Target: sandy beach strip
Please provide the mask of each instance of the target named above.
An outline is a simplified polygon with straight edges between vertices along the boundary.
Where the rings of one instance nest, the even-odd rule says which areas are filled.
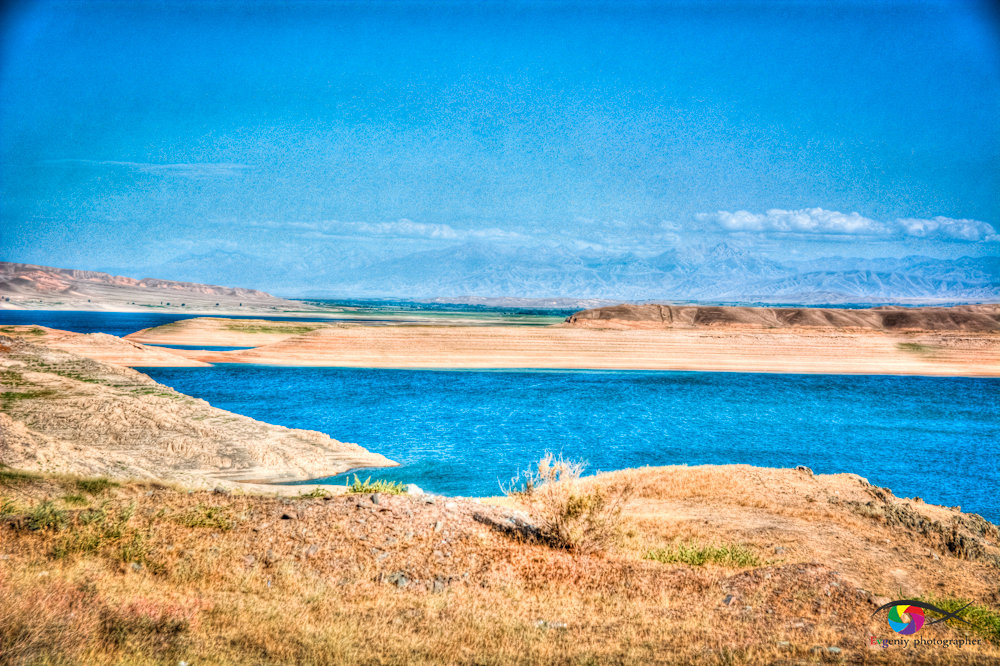
[[[320,329],[248,350],[213,352],[193,350],[170,350],[191,359],[211,363],[250,363],[263,365],[448,369],[491,369],[496,368],[673,370],[796,373],[932,375],[1000,377],[1000,335],[953,332],[898,334],[864,331],[797,330],[793,332],[761,330],[626,330],[584,329],[565,326],[539,327],[384,327],[340,326]]]

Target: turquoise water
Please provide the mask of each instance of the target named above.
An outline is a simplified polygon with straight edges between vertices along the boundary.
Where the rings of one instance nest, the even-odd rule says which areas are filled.
[[[245,315],[230,315],[186,313],[141,312],[135,313],[121,312],[20,310],[0,310],[0,325],[39,325],[57,329],[82,333],[104,333],[121,337],[140,330],[168,324],[175,321],[203,316],[222,318],[249,318],[282,321],[293,319],[297,321],[332,321],[328,318],[308,318],[269,316],[252,313]]]
[[[355,317],[347,313],[331,313],[325,317],[275,316],[249,312],[244,315],[148,312],[65,311],[57,310],[0,310],[0,325],[38,325],[81,333],[105,333],[121,337],[143,329],[164,325],[175,321],[203,316],[223,318],[249,318],[281,321],[348,322],[378,325],[395,323],[398,319],[393,313],[420,314],[493,315],[495,319],[519,323],[549,323],[552,317],[563,318],[571,314],[572,310],[515,308],[484,306],[441,305],[400,301],[364,300],[336,301],[310,301],[328,307],[346,307],[359,308],[366,313],[385,312],[386,318]]]
[[[1000,523],[1000,379],[655,372],[537,371],[488,372],[276,367],[224,365],[208,368],[160,368],[142,369],[159,381],[225,409],[281,425],[318,430],[384,454],[403,464],[398,468],[360,472],[363,476],[413,482],[433,492],[458,495],[493,495],[514,474],[549,451],[589,462],[590,471],[665,464],[741,463],[782,468],[805,464],[819,472],[855,472],[902,495],[974,511]],[[40,311],[0,311],[0,324],[37,324],[85,333],[98,331],[119,335],[189,317],[183,314]],[[326,481],[343,483],[343,476]]]
[[[340,440],[354,442],[402,463],[400,468],[358,472],[362,476],[412,482],[432,492],[455,495],[493,495],[505,481],[548,451],[588,462],[590,472],[648,465],[741,463],[772,467],[808,466],[818,473],[854,472],[901,495],[973,511],[999,523],[1000,379],[669,372],[566,371],[427,371],[222,365],[209,368],[143,368],[156,380],[222,408],[271,423],[322,431]],[[343,477],[324,480],[342,483]]]
[[[188,350],[213,351],[231,351],[253,349],[253,347],[239,346],[200,345],[188,345],[162,344],[146,343],[146,346],[163,348],[167,349]]]

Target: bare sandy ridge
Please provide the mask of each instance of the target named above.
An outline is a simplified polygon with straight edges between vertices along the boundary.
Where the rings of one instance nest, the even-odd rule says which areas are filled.
[[[132,367],[204,367],[208,364],[176,354],[165,348],[148,346],[103,333],[84,334],[33,325],[2,325],[0,329],[0,335],[6,335],[33,343],[69,352],[98,361]]]
[[[765,307],[643,304],[621,304],[590,309],[575,313],[566,320],[571,326],[626,329],[633,328],[694,328],[739,329],[753,328],[862,330],[898,332],[905,331],[939,331],[1000,332],[1000,304],[967,305],[948,307],[914,307],[888,306],[859,309],[799,307]]]
[[[212,407],[206,402],[177,392],[134,370],[92,360],[61,350],[0,336],[0,463],[22,469],[89,475],[174,481],[190,487],[233,486],[235,482],[272,483],[301,480],[334,475],[356,467],[391,466],[396,463],[357,445],[339,442],[319,432],[291,429],[268,424]]]
[[[505,327],[444,328],[422,327],[375,328],[343,325],[323,328],[248,350],[221,352],[174,350],[177,354],[206,363],[250,363],[276,365],[402,368],[513,368],[675,370],[798,373],[901,374],[959,376],[1000,376],[1000,335],[953,332],[896,334],[872,332],[752,330],[748,331],[678,330],[608,330],[566,327],[521,328]]]
[[[310,322],[291,320],[281,321],[247,318],[236,319],[208,317],[196,317],[138,331],[127,335],[124,339],[133,342],[147,344],[253,347],[266,345],[329,326],[336,326],[336,323]]]
[[[256,312],[274,314],[315,310],[305,303],[283,299],[255,289],[209,285],[152,278],[137,279],[92,271],[85,271],[0,261],[0,309],[95,310],[127,312],[205,312],[235,314]]]

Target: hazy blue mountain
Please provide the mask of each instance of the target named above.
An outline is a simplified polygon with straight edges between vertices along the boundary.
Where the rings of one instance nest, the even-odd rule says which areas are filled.
[[[964,257],[948,261],[919,255],[880,259],[841,257],[779,262],[726,243],[702,247],[675,248],[650,256],[547,245],[498,245],[486,242],[469,242],[393,256],[378,256],[358,246],[305,250],[292,260],[281,260],[222,250],[181,256],[170,262],[140,270],[115,268],[117,273],[260,288],[288,296],[318,297],[333,296],[432,298],[588,298],[614,300],[680,300],[803,303],[838,303],[912,301],[1000,301],[1000,257]]]

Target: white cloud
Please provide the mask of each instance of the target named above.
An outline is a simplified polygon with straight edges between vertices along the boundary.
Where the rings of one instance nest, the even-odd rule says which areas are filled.
[[[1000,241],[1000,237],[992,226],[984,222],[970,219],[955,219],[938,216],[931,219],[904,218],[896,221],[907,234],[914,237],[941,238],[970,241]]]
[[[96,169],[123,169],[135,172],[158,175],[165,175],[192,178],[219,177],[225,177],[237,175],[251,169],[249,165],[234,163],[153,163],[106,160],[72,159],[61,159],[59,160],[49,160],[43,163],[50,165],[68,167],[82,167]]]
[[[884,222],[865,217],[855,212],[845,213],[816,208],[794,210],[771,209],[761,215],[746,211],[703,213],[696,216],[699,221],[708,222],[730,232],[749,232],[767,234],[807,234],[842,236],[899,236],[943,240],[976,242],[1000,240],[994,228],[989,223],[968,219],[956,219],[939,216],[931,219],[901,218]]]
[[[254,221],[246,223],[247,226],[285,231],[300,232],[312,238],[368,238],[444,240],[455,241],[498,239],[515,240],[529,238],[521,233],[494,228],[474,229],[457,229],[447,224],[417,222],[404,218],[395,221],[381,222],[346,222],[334,220],[307,222]]]

